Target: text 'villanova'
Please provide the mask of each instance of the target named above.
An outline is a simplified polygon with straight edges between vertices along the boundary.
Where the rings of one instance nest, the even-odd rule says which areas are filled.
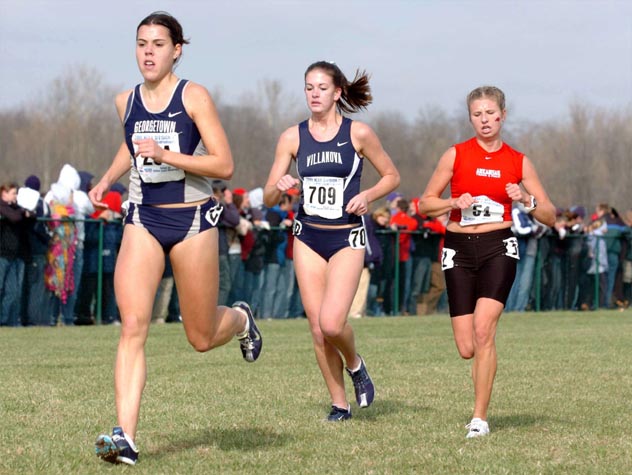
[[[318,152],[311,155],[307,156],[307,166],[316,165],[322,163],[333,163],[342,164],[341,154],[338,152],[326,151]]]

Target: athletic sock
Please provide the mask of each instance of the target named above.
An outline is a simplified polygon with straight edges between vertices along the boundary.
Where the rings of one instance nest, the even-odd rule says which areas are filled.
[[[236,334],[237,338],[240,339],[247,337],[249,333],[250,328],[250,324],[248,316],[245,311],[244,311],[237,307],[233,307],[233,309],[245,315],[246,319],[246,323],[245,328],[243,331]]]
[[[351,369],[349,370],[353,373],[357,372],[361,367],[362,365],[362,360],[360,360],[360,362],[356,368],[355,369]]]

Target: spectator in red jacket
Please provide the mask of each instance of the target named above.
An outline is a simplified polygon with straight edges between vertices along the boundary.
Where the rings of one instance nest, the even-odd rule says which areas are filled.
[[[410,287],[412,272],[411,245],[412,243],[411,232],[418,230],[418,224],[416,220],[408,214],[409,210],[409,203],[405,198],[400,198],[397,202],[397,207],[398,211],[391,217],[390,223],[392,228],[399,231],[399,290],[398,294],[399,296],[398,305],[395,306],[395,310],[400,309],[404,315],[410,315],[406,304],[410,297]]]

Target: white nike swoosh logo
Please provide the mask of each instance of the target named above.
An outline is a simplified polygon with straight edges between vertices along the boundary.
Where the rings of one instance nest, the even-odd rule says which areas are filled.
[[[492,158],[488,156],[485,156],[484,158],[485,160],[489,160]]]
[[[337,141],[337,146],[340,147],[348,143],[348,141],[342,143],[338,142]]]
[[[178,111],[180,112],[171,113],[171,112],[168,113],[168,117],[171,118],[172,118],[182,113],[182,111]]]

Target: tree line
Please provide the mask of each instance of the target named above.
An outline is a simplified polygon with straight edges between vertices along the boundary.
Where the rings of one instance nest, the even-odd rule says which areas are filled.
[[[103,82],[98,71],[85,66],[79,66],[51,82],[44,97],[34,99],[16,108],[0,110],[0,162],[2,169],[0,181],[14,180],[21,184],[28,175],[38,174],[45,190],[55,181],[63,164],[70,163],[78,169],[90,171],[98,179],[109,165],[122,140],[122,130],[112,100],[120,89]],[[608,202],[620,211],[632,208],[632,195],[630,157],[632,153],[632,108],[629,104],[618,110],[598,108],[589,104],[569,103],[567,116],[556,120],[534,123],[514,120],[509,112],[503,139],[532,159],[543,183],[555,204],[562,208],[583,204],[590,209],[599,202]],[[258,90],[234,103],[224,102],[221,92],[211,92],[230,142],[236,167],[231,186],[250,189],[263,185],[273,160],[277,139],[283,130],[307,117],[307,109],[302,100],[284,90],[279,80],[263,80],[258,85]],[[473,135],[464,106],[462,112],[450,114],[436,107],[421,109],[414,118],[397,111],[365,113],[358,117],[373,127],[386,150],[398,166],[402,179],[399,191],[407,197],[418,196],[423,190],[441,155],[452,144],[465,140]],[[368,165],[363,179],[369,184],[378,177]]]

